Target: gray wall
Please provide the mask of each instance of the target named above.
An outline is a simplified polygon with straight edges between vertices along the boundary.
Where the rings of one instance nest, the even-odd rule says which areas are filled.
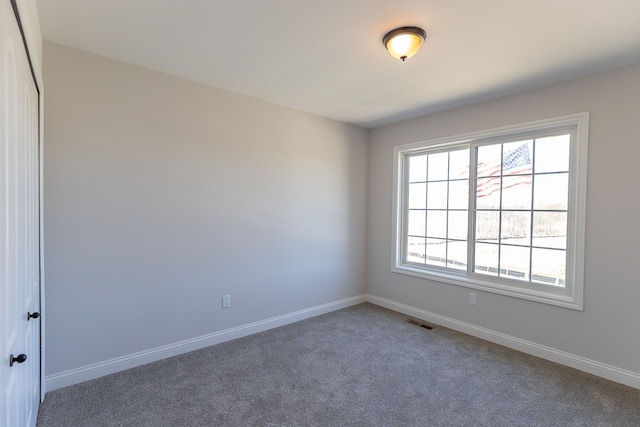
[[[373,295],[573,354],[640,374],[640,341],[638,333],[640,322],[640,281],[637,268],[640,258],[638,217],[640,210],[640,168],[637,163],[640,158],[640,64],[549,87],[376,129],[370,134],[369,159],[368,292]],[[391,272],[392,148],[397,145],[574,113],[590,111],[586,247],[586,262],[583,312],[477,291],[477,306],[468,305],[469,289],[416,278]]]
[[[44,168],[47,329],[46,374],[50,375],[261,320],[363,294],[365,285],[368,131],[50,43],[44,43],[46,152]],[[232,308],[221,310],[221,295],[232,295]]]
[[[53,44],[44,43],[46,145],[44,168],[47,356],[47,376],[358,295],[364,292],[640,374],[640,342],[638,338],[640,287],[635,265],[639,260],[637,218],[640,207],[638,160],[640,156],[640,65],[634,66],[496,100],[368,131]],[[478,305],[468,305],[468,289],[391,273],[392,147],[397,145],[584,111],[591,111],[590,130],[584,312],[477,291]],[[220,309],[220,296],[232,294],[232,309]]]

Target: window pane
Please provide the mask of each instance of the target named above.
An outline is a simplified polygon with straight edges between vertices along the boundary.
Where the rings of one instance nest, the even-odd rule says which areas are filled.
[[[501,180],[500,176],[495,178],[478,178],[476,186],[476,204],[478,209],[498,209],[500,206],[500,192]]]
[[[468,179],[469,173],[469,156],[470,152],[468,148],[465,150],[461,150],[450,152],[449,162],[449,179]]]
[[[562,173],[558,174],[538,175],[534,176],[534,209],[541,210],[567,210],[568,196],[568,173]]]
[[[451,239],[456,239],[465,240],[467,239],[468,219],[468,215],[467,211],[449,211],[448,232],[448,237]]]
[[[531,217],[531,212],[526,212],[502,211],[501,234],[501,243],[515,244],[520,245],[530,245]]]
[[[428,157],[428,181],[443,180],[448,180],[448,153],[444,152],[445,153],[431,154]]]
[[[503,245],[501,245],[500,252],[500,276],[510,279],[529,281],[530,248],[526,247],[518,247]]]
[[[537,139],[535,143],[535,173],[546,172],[563,172],[569,170],[570,140],[570,134],[564,135]]]
[[[468,205],[468,181],[449,181],[449,209],[467,209]]]
[[[487,275],[498,276],[498,250],[499,246],[495,244],[490,244],[476,243],[475,246],[474,272]]]
[[[425,263],[425,238],[413,237],[409,237],[407,241],[407,247],[406,260],[410,262]]]
[[[446,238],[446,231],[447,211],[435,211],[427,210],[427,236],[429,237]]]
[[[476,221],[475,228],[476,240],[481,241],[492,241],[497,242],[499,237],[499,228],[500,214],[496,211],[478,211],[476,214]]]
[[[443,182],[432,182],[428,183],[427,194],[427,207],[430,209],[447,209],[447,182],[445,181]]]
[[[567,225],[567,214],[564,212],[533,212],[533,246],[562,249],[566,249]]]
[[[395,146],[397,166],[393,184],[396,189],[393,216],[396,221],[392,230],[394,253],[392,271],[432,279],[437,276],[448,282],[463,286],[489,288],[494,292],[582,310],[583,259],[585,226],[584,216],[586,189],[586,151],[588,142],[582,129],[588,129],[588,114],[584,113],[478,132],[462,136],[427,141],[420,145],[414,143]]]
[[[447,267],[460,270],[466,270],[467,266],[467,241],[448,241],[448,260]]]
[[[425,236],[425,210],[410,210],[408,217],[408,235],[417,236]]]
[[[426,256],[426,264],[444,267],[446,266],[446,241],[439,239],[427,239]]]
[[[495,145],[482,146],[477,148],[476,156],[477,166],[477,172],[476,176],[480,177],[485,176],[495,176],[501,174],[501,144],[493,144]]]
[[[415,183],[413,184],[409,184],[409,209],[426,209],[426,183]]]
[[[502,209],[531,209],[532,191],[532,175],[524,175],[520,176],[503,177],[503,181],[502,186],[503,190],[502,195]]]
[[[503,175],[508,175],[529,174],[532,172],[531,151],[533,141],[529,140],[530,141],[522,141],[504,144],[503,151],[503,159],[502,163],[503,167]]]
[[[564,287],[565,285],[566,257],[566,252],[561,250],[539,249],[534,248],[532,254],[532,282],[542,283],[555,286]]]
[[[426,181],[426,180],[427,155],[421,155],[419,156],[415,156],[409,157],[409,182],[422,182]]]

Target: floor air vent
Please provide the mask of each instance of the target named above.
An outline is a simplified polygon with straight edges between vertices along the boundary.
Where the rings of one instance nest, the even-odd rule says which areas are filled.
[[[415,325],[423,328],[428,330],[432,330],[433,328],[433,327],[422,322],[418,320],[414,319],[410,319],[406,321],[413,325]]]

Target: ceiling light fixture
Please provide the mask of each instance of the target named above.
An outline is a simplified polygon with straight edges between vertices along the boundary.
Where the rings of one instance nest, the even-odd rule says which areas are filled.
[[[415,55],[418,51],[426,38],[426,33],[422,28],[411,26],[405,26],[389,31],[382,39],[383,44],[392,56],[403,61]]]

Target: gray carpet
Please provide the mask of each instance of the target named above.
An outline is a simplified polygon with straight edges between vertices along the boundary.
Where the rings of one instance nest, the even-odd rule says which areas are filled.
[[[120,426],[490,426],[640,426],[640,391],[437,326],[430,330],[405,322],[409,317],[369,304],[364,304],[342,310],[48,393],[40,411],[37,427]]]

